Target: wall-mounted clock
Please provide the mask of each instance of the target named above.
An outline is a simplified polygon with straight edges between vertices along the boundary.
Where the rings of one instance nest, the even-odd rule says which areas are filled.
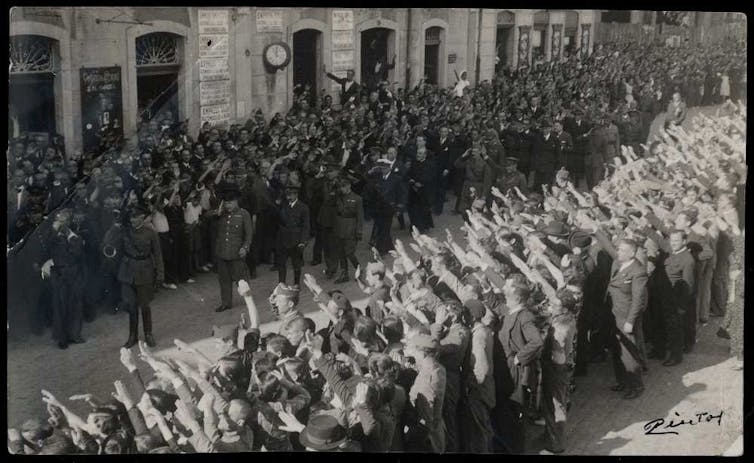
[[[290,63],[291,57],[291,50],[287,43],[283,42],[273,42],[265,47],[263,54],[263,59],[265,66],[269,72],[275,72],[286,67]]]

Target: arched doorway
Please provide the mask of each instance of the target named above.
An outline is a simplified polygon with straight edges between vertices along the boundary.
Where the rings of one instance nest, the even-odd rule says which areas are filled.
[[[321,31],[314,29],[303,29],[293,33],[293,71],[294,95],[298,96],[303,91],[305,86],[308,85],[310,89],[311,104],[316,98],[319,90],[321,87],[321,71],[323,63],[323,40]]]
[[[9,96],[9,121],[10,136],[16,136],[26,131],[30,136],[44,141],[57,130],[56,109],[56,71],[59,67],[58,46],[57,41],[43,36],[31,35],[19,35],[10,37],[9,44],[10,69]]]
[[[426,83],[434,85],[442,84],[444,79],[441,78],[441,56],[445,56],[441,51],[444,29],[438,26],[426,28],[425,35],[424,72],[423,75]]]
[[[498,13],[497,20],[496,43],[496,63],[495,70],[498,72],[507,66],[512,64],[514,51],[514,32],[513,28],[515,23],[515,14],[509,11],[503,11]]]
[[[153,119],[163,120],[167,118],[176,123],[179,119],[178,80],[180,70],[180,54],[181,37],[176,34],[165,32],[155,32],[136,37],[137,98],[137,121],[147,122]]]
[[[370,89],[374,89],[380,80],[385,79],[392,82],[395,71],[390,66],[393,62],[393,58],[395,55],[395,31],[391,29],[380,27],[376,27],[361,31],[361,84]]]

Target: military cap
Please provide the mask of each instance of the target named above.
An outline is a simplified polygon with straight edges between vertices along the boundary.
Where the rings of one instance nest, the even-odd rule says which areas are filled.
[[[508,165],[517,165],[519,161],[520,160],[516,157],[511,156],[505,158],[505,164]]]

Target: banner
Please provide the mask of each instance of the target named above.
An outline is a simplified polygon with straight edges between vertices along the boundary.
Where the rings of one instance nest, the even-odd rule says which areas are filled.
[[[108,133],[114,133],[116,137],[123,137],[123,127],[121,70],[119,66],[113,67],[91,68],[81,68],[80,72],[81,84],[82,125],[83,131],[83,150],[87,151],[98,147],[103,136]]]

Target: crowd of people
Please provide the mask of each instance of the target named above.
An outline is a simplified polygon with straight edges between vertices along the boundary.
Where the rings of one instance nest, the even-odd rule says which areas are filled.
[[[693,350],[698,326],[713,316],[725,316],[719,336],[730,338],[732,353],[743,358],[743,196],[745,188],[746,107],[727,101],[718,118],[698,117],[687,132],[681,128],[693,91],[678,85],[679,75],[745,62],[745,48],[735,43],[724,48],[602,48],[586,59],[503,73],[475,88],[461,82],[461,92],[424,85],[394,93],[384,81],[364,92],[350,74],[343,80],[340,106],[326,96],[317,104],[304,88],[291,111],[266,123],[262,114],[226,131],[204,125],[195,142],[187,133],[187,123],[172,126],[154,121],[140,129],[138,146],[106,147],[71,206],[55,211],[41,275],[50,278],[53,334],[62,349],[81,341],[81,314],[90,319],[99,300],[129,310],[132,329],[120,357],[130,379],[115,382],[114,402],[86,395],[75,397],[91,404],[94,410],[84,419],[49,392],[43,390],[49,421],[32,420],[9,431],[9,448],[18,453],[236,452],[258,450],[485,452],[523,453],[527,421],[543,422],[546,450],[564,452],[570,394],[591,363],[611,358],[617,382],[611,389],[628,400],[641,396],[650,357],[671,368]],[[149,305],[155,288],[172,289],[213,268],[218,273],[223,301],[217,311],[230,310],[234,281],[247,306],[241,324],[214,328],[219,351],[209,355],[177,340],[182,358],[155,357]],[[279,333],[260,333],[258,299],[251,289],[258,264],[273,264],[281,281],[269,299],[271,312],[280,320]],[[325,291],[315,277],[301,272],[307,241],[313,241],[312,264],[324,264],[323,277],[339,284],[354,278],[368,297],[366,307],[355,307],[340,290]],[[431,238],[433,215],[444,213],[447,189],[458,199],[451,209],[465,218],[464,240]],[[301,286],[310,290],[330,323],[320,328],[297,308]],[[406,211],[414,239],[408,246],[390,235],[394,216],[404,228]],[[138,349],[154,378],[139,370],[132,348],[138,343],[138,312],[142,312],[145,336]],[[665,131],[647,147],[649,124],[667,108]],[[374,248],[369,262],[359,262],[354,251],[361,240]],[[727,97],[699,85],[700,99]],[[371,237],[362,239],[363,222],[374,220]],[[290,257],[294,278],[285,271]]]

